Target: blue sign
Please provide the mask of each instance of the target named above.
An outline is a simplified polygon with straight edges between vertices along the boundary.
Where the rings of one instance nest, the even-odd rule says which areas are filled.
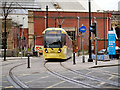
[[[85,26],[81,26],[80,28],[80,32],[85,33],[86,31],[86,27]]]
[[[116,55],[116,49],[115,51],[116,43],[116,38],[114,33],[110,33],[112,34],[108,34],[108,54],[111,55]]]

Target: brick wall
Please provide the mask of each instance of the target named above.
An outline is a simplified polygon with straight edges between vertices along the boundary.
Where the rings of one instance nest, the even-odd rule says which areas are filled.
[[[85,27],[86,25],[87,31],[85,33],[85,50],[88,50],[89,44],[89,19],[88,15],[89,16],[87,12],[50,12],[48,13],[49,15],[49,24],[48,22],[49,27],[55,27],[55,17],[61,17],[61,19],[57,19],[56,22],[57,24],[56,25],[58,28],[59,23],[63,22],[62,25],[62,27],[73,27],[77,26],[75,27],[79,28],[82,26],[82,23]],[[111,17],[111,14],[107,13],[92,13],[91,17],[92,15],[92,22],[94,22],[94,18],[93,17],[97,17],[96,22],[97,20],[97,32],[98,38],[103,39],[104,39],[104,29],[105,31],[105,39],[107,39],[107,21],[107,17]],[[42,35],[43,30],[46,28],[46,23],[45,23],[46,21],[45,20],[46,12],[42,11],[34,11],[34,34],[38,36]],[[82,41],[80,45],[80,43],[81,35],[80,33],[80,37],[78,37],[77,38],[77,43],[78,49],[81,49],[82,46]],[[100,42],[98,42],[98,50],[102,49],[103,48],[103,44],[104,42],[102,41]],[[42,40],[41,39],[43,38],[38,38],[37,37],[36,42],[37,45],[41,45],[42,44]],[[110,28],[110,20],[108,20],[108,28],[109,26],[108,30],[110,30],[111,26]],[[76,17],[79,17],[79,27],[78,26],[78,18]],[[107,40],[105,46],[107,49]],[[102,19],[105,17],[106,19]],[[77,37],[78,35],[78,33],[77,31]],[[94,36],[93,37],[94,39]]]

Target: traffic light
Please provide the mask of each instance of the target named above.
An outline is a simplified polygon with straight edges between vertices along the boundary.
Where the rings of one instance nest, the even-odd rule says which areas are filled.
[[[95,33],[95,38],[97,36],[96,29],[97,29],[96,24],[97,23],[92,23],[91,28],[90,26],[91,33],[92,31],[94,35]]]

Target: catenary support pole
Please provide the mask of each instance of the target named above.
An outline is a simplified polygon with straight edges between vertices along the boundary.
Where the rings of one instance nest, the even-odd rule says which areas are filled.
[[[48,28],[48,6],[46,6],[46,28]]]
[[[93,59],[91,57],[91,33],[90,29],[91,25],[91,1],[89,0],[89,55],[88,62],[93,62]]]

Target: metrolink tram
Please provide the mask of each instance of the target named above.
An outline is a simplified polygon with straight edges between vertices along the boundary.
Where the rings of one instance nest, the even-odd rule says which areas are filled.
[[[72,39],[70,38],[65,30],[61,28],[48,28],[44,30],[43,33],[43,37],[44,35],[43,40],[43,55],[44,59],[48,60],[49,59],[66,59],[71,57],[72,55]]]

